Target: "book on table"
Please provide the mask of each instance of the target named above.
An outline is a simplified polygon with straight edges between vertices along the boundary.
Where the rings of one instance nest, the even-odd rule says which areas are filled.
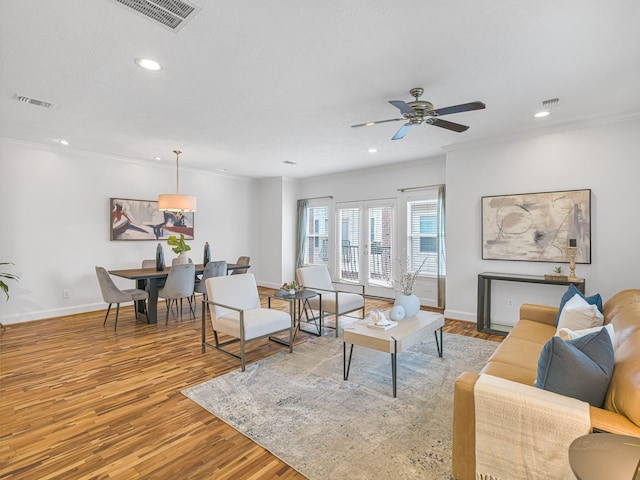
[[[366,325],[370,328],[381,330],[387,330],[394,327],[398,325],[399,324],[395,321],[389,321],[389,322],[382,324],[369,323]]]

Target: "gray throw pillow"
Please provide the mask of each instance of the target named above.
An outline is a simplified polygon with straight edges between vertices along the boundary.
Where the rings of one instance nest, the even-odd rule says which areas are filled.
[[[552,337],[543,347],[538,364],[536,387],[581,400],[587,402],[592,406],[602,408],[614,368],[614,357],[613,346],[609,335],[604,328],[599,331],[567,342],[556,336]]]

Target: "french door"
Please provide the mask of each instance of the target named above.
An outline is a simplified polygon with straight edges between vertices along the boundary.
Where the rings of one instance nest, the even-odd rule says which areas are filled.
[[[337,208],[337,236],[338,256],[337,275],[340,281],[349,282],[365,286],[366,293],[369,295],[394,298],[392,273],[393,243],[395,222],[394,217],[395,204],[392,200],[338,204]]]

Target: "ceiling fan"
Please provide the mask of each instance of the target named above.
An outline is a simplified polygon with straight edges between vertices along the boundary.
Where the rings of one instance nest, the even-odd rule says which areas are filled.
[[[435,109],[432,103],[418,99],[425,91],[421,88],[412,88],[409,93],[416,99],[414,101],[406,102],[399,100],[392,100],[388,102],[398,108],[402,114],[402,118],[391,119],[352,125],[353,128],[372,125],[389,122],[406,120],[407,121],[396,133],[392,138],[392,140],[402,139],[407,133],[412,126],[422,124],[422,123],[436,126],[457,132],[465,132],[470,127],[459,124],[440,119],[439,116],[475,110],[484,109],[486,105],[479,101]]]

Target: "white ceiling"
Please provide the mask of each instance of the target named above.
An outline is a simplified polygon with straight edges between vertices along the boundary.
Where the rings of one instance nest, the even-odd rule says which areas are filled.
[[[0,137],[44,144],[67,138],[71,148],[150,162],[155,155],[175,165],[174,148],[182,149],[180,167],[206,170],[227,169],[227,173],[254,177],[283,176],[298,178],[434,156],[443,153],[443,147],[507,135],[521,135],[534,130],[640,113],[640,2],[636,0],[437,0],[346,0],[195,1],[202,9],[180,32],[172,32],[110,0],[0,0]],[[447,120],[471,126],[467,132],[457,133],[432,126],[415,126],[403,140],[390,141],[402,121],[353,129],[352,124],[399,117],[398,112],[387,100],[412,100],[408,92],[412,87],[424,87],[425,96],[436,108],[479,100],[487,104],[487,109],[446,116]],[[531,118],[543,100],[560,98],[550,117],[542,120]],[[136,57],[150,57],[164,65],[159,73],[146,72],[133,63]],[[54,103],[50,110],[14,100],[18,94]],[[367,154],[368,147],[377,147],[378,154]]]

